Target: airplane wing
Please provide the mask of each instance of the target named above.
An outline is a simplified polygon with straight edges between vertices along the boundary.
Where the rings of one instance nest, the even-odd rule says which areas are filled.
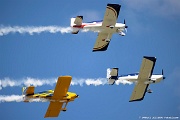
[[[98,37],[97,37],[95,45],[94,44],[93,52],[98,51],[103,51],[107,50],[108,46],[110,42],[110,40],[112,36],[112,34],[104,33],[98,33]],[[105,40],[108,39],[109,39],[109,41]]]
[[[93,52],[98,51],[103,51],[107,50],[108,46],[110,42],[111,36],[112,38],[112,34],[109,30],[108,32],[109,26],[115,26],[119,13],[120,9],[121,6],[118,4],[107,4],[106,10],[102,24],[102,28],[104,29],[103,32],[101,32],[99,33],[97,38],[96,41],[95,46],[94,44]]]
[[[139,101],[143,100],[146,92],[149,85],[150,84],[145,84],[146,81],[149,81],[149,79],[151,76],[155,65],[156,59],[155,57],[148,57],[144,56],[140,70],[138,77],[138,82],[134,89],[129,102],[135,101]]]
[[[69,88],[71,81],[72,77],[70,76],[62,76],[60,77],[59,77],[55,88],[54,93],[52,97],[52,100],[55,100],[53,101],[51,101],[48,108],[46,113],[44,117],[46,118],[47,117],[58,117],[59,114],[63,105],[63,103],[58,101],[60,100],[64,97],[65,97]]]
[[[50,102],[49,106],[45,115],[44,118],[51,117],[58,117],[59,114],[63,105],[63,103],[61,102]]]
[[[102,24],[103,27],[111,26],[109,25],[115,26],[117,20],[120,10],[121,5],[117,4],[107,4],[106,10]]]

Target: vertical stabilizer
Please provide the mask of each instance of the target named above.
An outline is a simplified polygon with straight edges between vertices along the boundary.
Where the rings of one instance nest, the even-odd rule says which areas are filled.
[[[34,91],[35,87],[33,86],[28,86],[30,87],[25,88],[27,87],[23,87],[22,90],[22,94],[29,95],[33,95],[34,93]]]

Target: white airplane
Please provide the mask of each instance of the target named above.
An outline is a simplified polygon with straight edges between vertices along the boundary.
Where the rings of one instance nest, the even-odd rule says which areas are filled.
[[[128,31],[125,29],[129,27],[125,25],[125,21],[124,19],[124,23],[116,23],[119,13],[121,5],[117,4],[107,4],[105,15],[104,14],[104,19],[100,21],[94,21],[85,23],[81,22],[83,21],[83,16],[78,16],[75,18],[71,18],[71,22],[72,32],[73,34],[77,34],[78,33],[80,29],[88,30],[96,32],[98,32],[98,36],[96,40],[96,42],[93,49],[93,53],[95,51],[103,51],[107,50],[109,44],[113,33],[119,33],[119,35],[124,36],[125,36],[124,30]]]
[[[157,83],[166,78],[163,75],[163,71],[162,69],[162,74],[156,74],[152,75],[156,60],[156,57],[150,57],[144,56],[140,70],[140,72],[139,73],[135,73],[131,74],[123,75],[118,76],[118,68],[114,68],[110,69],[110,68],[107,69],[107,73],[108,83],[112,85],[114,84],[116,80],[122,80],[130,82],[135,82],[136,84],[132,94],[129,102],[138,101],[139,101],[143,100],[146,92],[151,93],[153,92],[149,89],[148,88],[149,85],[153,83]]]

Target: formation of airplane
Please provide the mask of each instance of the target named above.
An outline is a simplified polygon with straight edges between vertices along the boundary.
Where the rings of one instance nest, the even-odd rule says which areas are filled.
[[[65,111],[67,110],[66,107],[68,103],[69,102],[74,101],[78,96],[77,94],[72,92],[68,92],[69,87],[71,82],[72,77],[70,76],[62,76],[58,78],[56,86],[54,90],[48,90],[41,92],[34,93],[35,86],[30,86],[26,88],[23,88],[23,92],[24,98],[23,96],[24,102],[29,102],[33,101],[37,99],[42,101],[44,102],[49,101],[50,103],[48,108],[44,117],[46,118],[49,117],[58,117],[60,111]]]
[[[98,36],[96,40],[96,42],[93,49],[93,52],[98,51],[103,51],[107,50],[109,44],[111,40],[112,34],[117,33],[122,36],[125,36],[125,34],[124,32],[128,26],[127,27],[124,19],[124,23],[116,23],[120,10],[121,5],[117,4],[107,4],[106,11],[104,17],[104,19],[99,21],[95,21],[84,23],[83,22],[83,16],[78,16],[75,18],[71,18],[71,26],[73,30],[72,32],[73,34],[77,34],[78,33],[80,29],[90,30],[93,31],[98,32]]]
[[[71,26],[73,31],[72,32],[73,34],[77,34],[81,29],[94,31],[98,32],[98,36],[96,40],[96,42],[94,46],[93,51],[106,51],[111,40],[112,34],[117,33],[122,36],[125,36],[125,32],[128,27],[125,22],[125,20],[124,19],[124,23],[116,23],[118,16],[120,11],[121,5],[117,4],[107,4],[106,10],[105,12],[104,19],[100,21],[95,21],[84,23],[83,22],[83,16],[78,16],[75,18],[71,18]],[[49,117],[58,117],[60,111],[66,111],[67,104],[70,102],[75,100],[78,96],[77,94],[72,92],[68,92],[72,77],[70,76],[62,76],[58,78],[56,86],[54,90],[48,90],[41,92],[34,93],[35,86],[30,86],[26,88],[23,88],[23,96],[24,102],[31,102],[37,99],[46,102],[44,101],[49,101],[50,103],[48,108],[44,117],[46,118]],[[107,73],[108,83],[112,85],[114,84],[116,80],[123,80],[133,82],[136,84],[132,93],[130,100],[130,102],[135,101],[139,101],[143,100],[146,93],[146,92],[151,93],[153,92],[148,88],[150,84],[159,82],[165,78],[163,74],[163,70],[162,69],[162,74],[152,74],[155,65],[156,59],[157,58],[153,57],[144,56],[140,70],[140,72],[138,73],[129,74],[125,75],[118,75],[118,68],[107,69]]]
[[[107,69],[107,73],[108,83],[112,85],[114,84],[116,80],[122,80],[126,81],[135,82],[135,84],[136,84],[131,96],[130,101],[131,102],[135,101],[139,101],[143,100],[146,92],[151,93],[153,92],[149,89],[148,88],[149,85],[154,83],[158,83],[165,78],[163,74],[163,70],[162,69],[162,74],[153,74],[152,75],[156,60],[156,57],[152,57],[144,56],[142,62],[141,66],[140,71],[139,73],[135,73],[124,75],[118,75],[118,68]]]

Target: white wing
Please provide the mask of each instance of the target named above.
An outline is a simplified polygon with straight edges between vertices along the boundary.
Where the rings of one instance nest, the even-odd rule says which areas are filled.
[[[99,33],[97,38],[96,41],[95,46],[94,44],[93,52],[96,51],[103,51],[107,50],[109,44],[112,36],[112,34],[110,26],[115,26],[119,13],[120,9],[121,6],[118,4],[107,4],[106,10],[102,24],[103,31]]]
[[[146,55],[143,59],[142,63],[138,77],[138,82],[134,89],[130,99],[130,102],[135,101],[139,101],[143,100],[146,92],[149,85],[150,84],[145,84],[146,81],[149,81],[149,79],[151,76],[155,65],[156,59],[155,57],[146,57]]]

